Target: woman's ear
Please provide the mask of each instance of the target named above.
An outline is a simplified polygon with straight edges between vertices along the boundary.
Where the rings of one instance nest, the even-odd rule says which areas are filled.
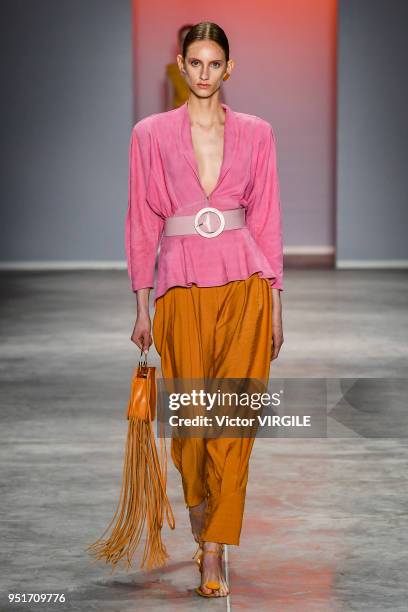
[[[186,72],[184,68],[184,60],[182,55],[180,54],[178,54],[176,58],[177,63],[180,71],[181,72],[184,74],[186,74]]]

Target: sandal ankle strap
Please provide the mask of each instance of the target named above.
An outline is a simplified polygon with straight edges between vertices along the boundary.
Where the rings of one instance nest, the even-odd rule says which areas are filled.
[[[207,550],[203,548],[203,554],[207,554],[208,553],[212,554],[216,554],[220,557],[222,557],[223,553],[223,546],[221,549],[217,550]]]

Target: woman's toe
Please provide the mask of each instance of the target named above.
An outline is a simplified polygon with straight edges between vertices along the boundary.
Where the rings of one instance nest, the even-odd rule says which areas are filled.
[[[229,594],[229,590],[228,586],[224,580],[223,581],[221,585],[220,591],[221,591],[223,596],[225,596]]]

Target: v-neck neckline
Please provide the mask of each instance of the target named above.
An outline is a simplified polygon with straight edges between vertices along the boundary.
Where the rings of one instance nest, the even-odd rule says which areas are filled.
[[[219,175],[214,187],[209,194],[206,192],[202,184],[197,160],[194,149],[188,106],[188,100],[183,105],[183,114],[180,133],[182,142],[182,149],[184,155],[194,171],[199,185],[207,200],[212,196],[217,189],[221,181],[231,165],[231,156],[234,143],[234,132],[231,120],[231,110],[227,104],[221,102],[221,106],[224,108],[225,114],[223,152],[223,158],[220,168]]]

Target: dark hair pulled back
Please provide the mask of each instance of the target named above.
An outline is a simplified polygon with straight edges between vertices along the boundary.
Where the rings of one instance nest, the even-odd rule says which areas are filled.
[[[228,39],[223,29],[215,23],[211,22],[201,22],[191,27],[184,40],[182,52],[184,58],[185,58],[189,45],[196,41],[207,40],[211,40],[215,42],[223,49],[227,63],[229,60],[229,44]]]

